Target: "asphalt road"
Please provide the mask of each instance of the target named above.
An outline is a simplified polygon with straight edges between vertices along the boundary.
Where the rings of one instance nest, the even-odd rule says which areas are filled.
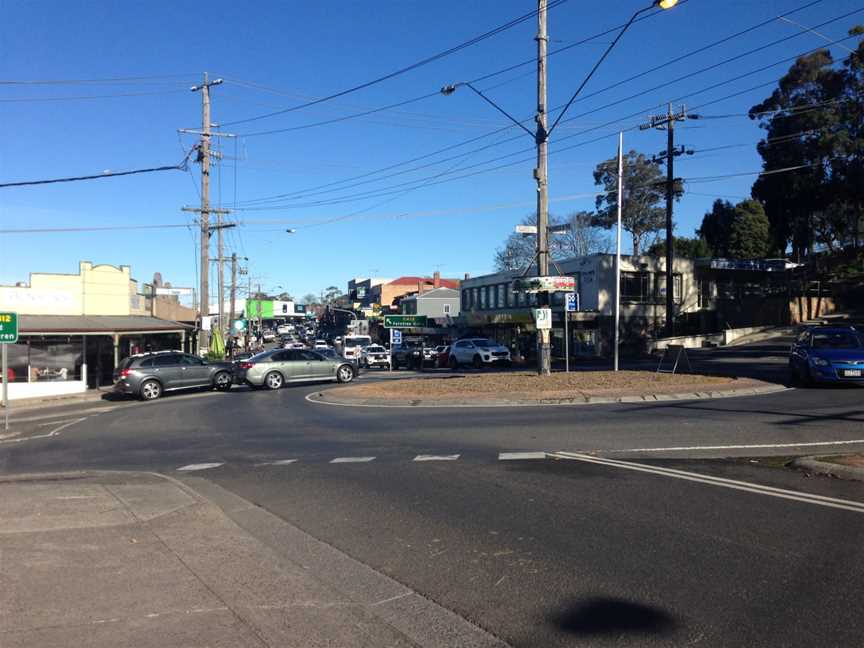
[[[473,621],[516,646],[629,645],[780,646],[849,646],[861,644],[862,535],[864,522],[864,484],[816,478],[773,466],[768,456],[864,449],[864,389],[797,389],[764,396],[668,403],[484,409],[389,409],[333,407],[308,403],[305,396],[321,387],[299,386],[272,392],[238,390],[170,397],[154,403],[92,403],[18,415],[25,440],[0,443],[0,474],[93,468],[149,470],[208,478]],[[753,363],[777,364],[777,353],[744,348]],[[533,459],[506,458],[516,452],[540,453]],[[177,469],[210,463],[216,466],[187,473]],[[595,464],[592,456],[610,458]]]

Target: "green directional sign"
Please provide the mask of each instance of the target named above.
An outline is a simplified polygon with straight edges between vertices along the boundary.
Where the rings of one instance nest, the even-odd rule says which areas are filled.
[[[427,315],[384,315],[384,328],[421,328],[427,326]]]
[[[0,312],[0,343],[16,343],[18,340],[18,315],[14,312]]]

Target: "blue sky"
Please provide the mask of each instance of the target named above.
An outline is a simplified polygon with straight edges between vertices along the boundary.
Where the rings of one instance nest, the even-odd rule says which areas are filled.
[[[536,8],[531,1],[274,2],[240,3],[217,0],[205,5],[173,2],[6,2],[0,8],[0,80],[34,81],[154,77],[130,82],[0,84],[0,182],[73,176],[178,163],[195,140],[176,129],[200,127],[200,94],[188,91],[205,70],[227,81],[213,90],[213,122],[223,124],[283,109],[375,78],[464,41]],[[224,163],[213,170],[212,202],[242,208],[228,217],[242,224],[226,233],[227,250],[250,258],[250,274],[266,288],[283,285],[295,296],[346,283],[352,276],[483,273],[492,269],[493,252],[536,200],[531,161],[458,179],[452,178],[531,157],[532,139],[514,129],[412,164],[313,192],[308,190],[394,165],[496,130],[509,122],[466,88],[448,97],[437,95],[397,109],[329,125],[267,135],[244,135],[332,119],[436,91],[447,83],[476,78],[535,56],[534,19],[484,42],[383,83],[307,109],[222,128],[244,137],[223,140]],[[811,4],[811,0],[689,0],[675,9],[633,25],[570,110],[550,142],[550,210],[556,214],[593,208],[593,166],[615,154],[617,128],[631,128],[671,99],[707,116],[743,113],[767,96],[790,62],[738,77],[826,43],[816,35],[779,20],[606,91],[611,85],[787,11]],[[188,224],[191,217],[179,208],[198,203],[199,170],[191,170],[0,190],[0,219],[3,229]],[[135,278],[146,281],[157,271],[176,285],[197,285],[195,227],[91,232],[0,234],[0,283],[26,280],[29,272],[75,272],[78,260],[131,265]],[[762,167],[754,148],[761,132],[746,116],[686,122],[676,140],[698,152],[678,160],[675,174],[685,178],[749,172]],[[562,48],[622,23],[647,0],[593,3],[570,0],[549,11],[550,49]],[[549,106],[563,104],[612,38],[605,36],[549,57]],[[695,184],[676,207],[677,234],[691,235],[716,196],[734,200],[748,195],[753,176]],[[530,118],[536,105],[534,67],[530,64],[477,85],[518,118]],[[857,0],[822,0],[789,16],[809,28],[859,8]],[[664,148],[664,133],[634,130],[625,134],[625,147],[653,154]],[[864,11],[818,28],[829,39],[842,38]],[[680,81],[675,79],[796,33],[794,38]],[[405,192],[397,184],[429,179],[428,186]],[[276,194],[296,194],[290,201],[253,202]],[[702,153],[697,151],[730,144],[743,146]],[[724,101],[698,106],[764,84]]]

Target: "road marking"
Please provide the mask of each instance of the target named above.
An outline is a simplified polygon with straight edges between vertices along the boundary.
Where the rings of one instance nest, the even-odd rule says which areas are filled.
[[[498,459],[502,461],[505,460],[516,460],[539,459],[546,459],[547,453],[545,452],[503,452],[499,454]]]
[[[95,414],[111,411],[117,408],[109,407],[100,407],[96,408],[84,409],[71,412],[61,412],[53,414],[47,414],[38,416],[24,417],[16,417],[10,418],[10,424],[40,421],[46,421],[50,419],[62,419],[62,417],[70,417]],[[52,421],[42,425],[49,425],[55,422],[63,422],[61,421]]]
[[[36,435],[25,437],[18,437],[0,440],[0,443],[18,443],[35,439],[50,438],[59,435],[62,431],[70,426],[85,420],[89,417],[85,416],[77,419],[70,420],[59,426],[44,434]]]
[[[653,474],[758,494],[860,513],[864,513],[864,503],[860,502],[806,493],[752,483],[679,470],[626,461],[603,458],[578,453],[564,452],[555,452],[548,455],[556,458],[579,461],[640,472]]]
[[[373,461],[377,457],[371,456],[367,456],[365,457],[340,457],[332,459],[329,463],[358,463],[369,462]]]
[[[669,447],[637,448],[622,450],[607,450],[603,452],[652,452],[675,451],[715,450],[746,449],[785,448],[813,447],[822,446],[845,445],[864,444],[864,439],[856,440],[828,441],[793,443],[761,444],[733,445],[697,446],[683,446]]]
[[[190,471],[197,471],[215,468],[224,465],[224,462],[214,462],[210,463],[204,463],[190,464],[180,467],[175,470],[187,472]]]
[[[459,454],[447,455],[426,455],[422,454],[414,457],[413,461],[417,462],[430,461],[453,461],[458,460],[460,456]]]
[[[253,464],[256,466],[276,466],[287,465],[292,464],[298,461],[298,459],[284,459],[280,460],[264,462]]]

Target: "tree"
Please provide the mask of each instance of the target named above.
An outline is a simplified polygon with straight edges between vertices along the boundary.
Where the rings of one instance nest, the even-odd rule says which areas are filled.
[[[293,301],[293,297],[289,293],[285,292],[283,292],[278,295],[277,299],[281,301]]]
[[[700,237],[691,238],[683,237],[674,237],[673,242],[673,249],[676,257],[689,258],[702,258],[712,256],[712,251],[705,239]],[[649,255],[658,256],[665,256],[666,250],[665,239],[652,245],[647,251]]]
[[[622,227],[632,235],[633,255],[639,255],[643,239],[652,232],[662,229],[665,225],[665,208],[661,206],[665,199],[665,178],[656,164],[650,161],[644,154],[631,150],[626,155],[624,159],[623,180],[624,190],[622,216]],[[595,225],[608,229],[615,227],[617,222],[618,187],[618,167],[617,158],[612,158],[598,164],[593,174],[596,185],[602,186],[605,192],[596,198],[597,213],[594,221]],[[676,200],[680,197],[684,189],[677,182],[673,192]]]
[[[559,259],[609,251],[609,241],[593,223],[594,217],[591,212],[572,212],[565,219],[549,214],[549,226],[570,224],[569,230],[561,233],[551,233],[549,237],[550,255],[552,259]],[[508,236],[503,246],[496,250],[494,261],[497,271],[521,270],[535,263],[536,247],[536,236],[513,233]],[[525,225],[536,226],[537,220],[536,215],[530,214],[523,218],[520,224]]]
[[[705,240],[710,250],[710,255],[721,257],[729,257],[729,241],[732,225],[736,215],[734,206],[728,201],[717,199],[712,206],[712,210],[704,215],[701,227],[696,230],[696,235]]]
[[[330,286],[326,288],[323,294],[323,302],[327,304],[334,304],[341,295],[342,294],[339,288],[335,286]]]
[[[770,231],[770,223],[760,202],[752,199],[743,201],[735,207],[735,219],[731,227],[729,241],[729,254],[732,258],[747,259],[763,258],[768,254],[771,246]]]
[[[303,296],[300,303],[307,305],[311,305],[316,303],[317,299],[315,295],[311,293],[309,293]]]

